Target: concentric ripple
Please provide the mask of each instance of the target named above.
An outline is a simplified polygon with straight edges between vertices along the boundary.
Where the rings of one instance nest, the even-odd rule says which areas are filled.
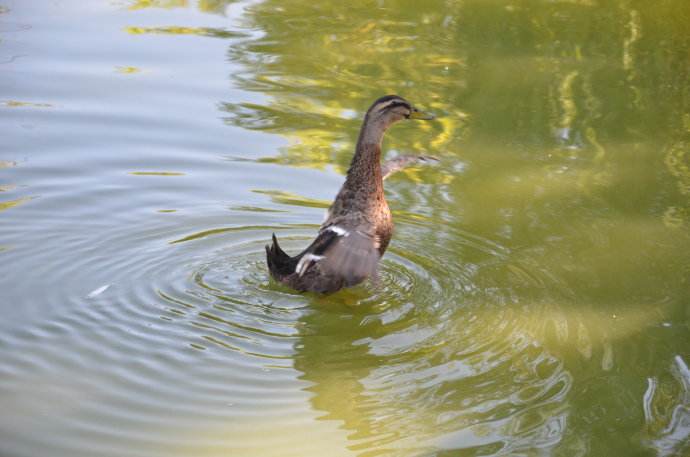
[[[306,455],[327,442],[329,432],[324,433],[324,441],[306,442],[301,431],[313,418],[305,404],[307,396],[292,366],[293,347],[300,334],[297,325],[305,307],[302,297],[269,289],[263,265],[263,246],[267,231],[238,227],[219,236],[197,237],[188,242],[171,243],[170,226],[161,226],[159,218],[128,232],[122,231],[132,220],[110,229],[93,222],[91,230],[99,236],[74,241],[47,251],[17,250],[11,261],[20,266],[29,259],[39,264],[41,259],[70,259],[62,265],[53,263],[40,272],[44,280],[57,286],[45,298],[52,303],[50,320],[34,314],[35,325],[6,329],[0,342],[6,353],[0,390],[5,398],[13,398],[14,421],[2,421],[2,433],[13,433],[2,449],[12,455],[30,455],[37,446],[53,449],[52,455],[138,455],[145,448],[148,455],[197,454],[216,449],[278,456],[282,447],[294,449],[295,455]],[[56,441],[51,431],[58,425],[67,438]],[[265,439],[268,425],[284,430]],[[83,284],[84,271],[101,281]]]
[[[450,228],[439,232],[432,223],[399,216],[396,234],[375,281],[328,296],[297,294],[268,280],[263,247],[274,230],[288,252],[296,252],[309,242],[317,226],[270,225],[271,210],[252,215],[253,225],[217,226],[204,217],[159,214],[136,223],[127,216],[113,226],[90,221],[90,237],[76,238],[47,250],[21,249],[11,261],[46,265],[40,274],[57,288],[45,298],[53,303],[51,320],[37,319],[37,325],[6,331],[0,343],[8,350],[0,389],[17,402],[18,419],[1,427],[13,433],[11,453],[26,456],[37,446],[52,446],[55,456],[95,452],[101,455],[138,455],[134,450],[147,449],[147,455],[174,455],[240,451],[248,455],[281,455],[279,449],[294,449],[294,455],[338,454],[348,448],[341,443],[345,438],[354,448],[407,456],[437,449],[462,449],[470,442],[482,449],[518,452],[522,443],[548,447],[558,442],[565,419],[564,397],[571,383],[559,360],[541,346],[522,317],[476,289],[482,271],[504,261],[509,252],[490,241]],[[303,438],[316,424],[324,429],[317,441]],[[474,263],[453,260],[458,245]],[[58,428],[68,438],[56,441],[50,434]],[[57,222],[54,231],[67,230],[68,221]],[[49,264],[47,259],[70,259],[63,264]]]

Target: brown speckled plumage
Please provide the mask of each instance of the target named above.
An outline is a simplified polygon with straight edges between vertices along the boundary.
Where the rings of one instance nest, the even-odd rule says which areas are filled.
[[[392,216],[384,195],[381,160],[381,141],[385,132],[393,123],[406,118],[431,119],[399,96],[391,95],[378,99],[368,110],[362,126],[354,155],[344,183],[328,211],[327,218],[320,228],[317,238],[302,252],[294,257],[288,256],[279,246],[274,234],[271,246],[266,246],[268,268],[273,278],[299,291],[309,291],[328,293],[357,284],[376,274],[377,263],[389,244],[393,230]],[[403,160],[399,158],[384,166],[387,175],[415,161],[406,156]],[[427,160],[423,155],[417,160]]]

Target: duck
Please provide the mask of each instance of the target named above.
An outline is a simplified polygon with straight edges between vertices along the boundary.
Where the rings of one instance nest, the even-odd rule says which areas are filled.
[[[274,233],[271,244],[265,246],[268,270],[273,279],[299,292],[312,292],[327,294],[359,284],[369,278],[375,278],[379,261],[386,251],[393,233],[393,222],[391,212],[384,196],[383,180],[398,171],[415,163],[437,161],[433,156],[404,155],[381,164],[381,145],[383,137],[388,128],[401,120],[434,120],[434,115],[419,110],[401,96],[387,95],[376,100],[366,112],[359,134],[354,154],[344,182],[330,207],[314,241],[298,255],[290,256],[282,250]]]

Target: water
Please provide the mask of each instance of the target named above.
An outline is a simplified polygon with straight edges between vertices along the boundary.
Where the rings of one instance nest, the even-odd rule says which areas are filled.
[[[51,1],[1,0],[0,17],[0,456],[321,456],[618,455],[681,456],[690,454],[690,137],[690,10],[684,1],[564,1],[312,2],[176,0]],[[263,248],[274,231],[293,254],[309,242],[343,179],[363,113],[374,98],[396,92],[437,115],[437,122],[396,124],[384,140],[387,154],[425,153],[437,156],[441,163],[407,170],[385,182],[397,231],[381,266],[380,281],[328,296],[299,295],[268,281]]]

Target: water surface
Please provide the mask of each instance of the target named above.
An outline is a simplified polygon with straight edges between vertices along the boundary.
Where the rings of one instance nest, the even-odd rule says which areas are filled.
[[[646,2],[636,0],[365,2],[178,0],[54,1],[0,0],[0,434],[1,456],[469,456],[473,455],[682,456],[690,451],[690,20],[685,0]],[[385,182],[397,229],[381,267],[380,280],[326,297],[296,294],[267,280],[263,248],[274,231],[289,252],[298,252],[313,236],[347,169],[363,113],[375,98],[395,92],[437,115],[436,122],[396,124],[385,139],[386,154],[426,153],[440,158],[438,165],[408,169]]]

